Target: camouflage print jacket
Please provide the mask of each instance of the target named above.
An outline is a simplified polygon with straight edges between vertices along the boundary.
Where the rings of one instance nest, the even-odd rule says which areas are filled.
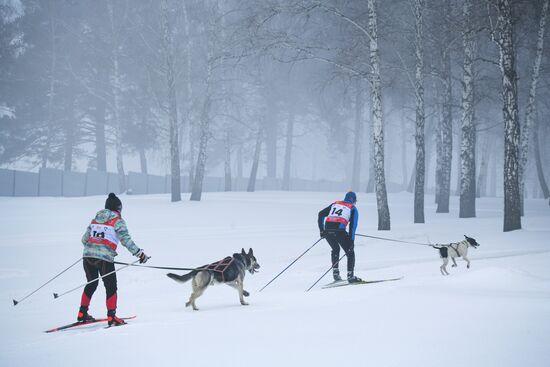
[[[105,260],[112,263],[117,255],[116,248],[119,243],[126,247],[131,254],[136,255],[140,250],[133,241],[129,233],[125,222],[120,216],[119,212],[103,209],[98,212],[87,229],[82,238],[82,242],[84,246],[84,250],[83,257],[90,257]]]

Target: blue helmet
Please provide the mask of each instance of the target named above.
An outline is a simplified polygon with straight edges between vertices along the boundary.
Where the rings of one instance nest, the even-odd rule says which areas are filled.
[[[354,204],[356,203],[357,199],[355,192],[351,191],[350,191],[346,193],[344,200],[346,202]]]

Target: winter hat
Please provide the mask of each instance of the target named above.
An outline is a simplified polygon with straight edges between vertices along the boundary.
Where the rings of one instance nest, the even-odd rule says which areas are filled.
[[[105,209],[110,209],[108,210],[114,211],[121,212],[122,208],[122,203],[120,199],[113,193],[110,193],[107,198],[105,204]]]
[[[356,194],[352,191],[348,191],[345,196],[344,201],[347,202],[354,204],[356,203],[357,199]]]

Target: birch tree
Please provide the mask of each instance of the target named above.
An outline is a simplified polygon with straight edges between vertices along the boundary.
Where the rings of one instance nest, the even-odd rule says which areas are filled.
[[[464,51],[462,91],[461,150],[460,201],[459,217],[464,218],[475,217],[475,200],[476,196],[475,181],[475,144],[476,134],[474,116],[474,71],[473,67],[475,48],[475,33],[472,26],[471,20],[472,0],[465,0],[463,6],[463,17],[465,24],[463,32],[463,45]]]
[[[414,196],[414,223],[424,223],[424,197],[425,175],[425,155],[424,132],[425,116],[423,74],[424,63],[423,34],[423,22],[424,0],[414,0],[414,6],[415,28],[415,80],[416,120],[416,131],[415,135],[416,149],[416,172]]]
[[[544,0],[542,6],[537,39],[535,60],[534,61],[532,70],[530,87],[524,122],[522,127],[521,140],[520,164],[519,169],[521,203],[521,214],[524,215],[524,199],[525,173],[527,165],[530,141],[532,133],[532,128],[534,117],[536,113],[536,95],[537,87],[540,71],[540,67],[543,54],[544,38],[547,16],[549,4],[550,0]]]
[[[107,0],[107,2],[112,42],[112,72],[110,80],[112,91],[112,110],[114,123],[115,139],[116,163],[117,170],[119,177],[119,192],[126,192],[126,183],[123,160],[122,137],[122,123],[120,114],[121,84],[121,72],[119,68],[121,46],[119,42],[119,34],[120,30],[118,26],[118,14],[115,14],[114,4]]]
[[[360,82],[356,82],[355,107],[355,116],[354,139],[354,145],[352,169],[352,177],[351,184],[352,190],[357,191],[360,185],[361,171],[361,162],[362,146],[364,138],[363,134],[364,128],[364,99],[363,92]]]
[[[253,156],[253,160],[247,188],[247,192],[254,192],[256,183],[259,164],[261,149],[262,142],[263,138],[263,132],[262,125],[264,124],[259,124],[256,138],[254,151]]]
[[[387,199],[387,193],[385,180],[384,163],[384,138],[382,100],[382,94],[380,68],[378,44],[377,23],[376,0],[368,0],[368,26],[370,37],[369,47],[370,53],[371,77],[372,116],[373,132],[374,154],[375,184],[378,212],[378,230],[390,230],[390,214]]]
[[[56,5],[54,0],[48,1],[49,23],[50,53],[49,87],[48,92],[48,103],[46,137],[42,153],[42,162],[41,164],[42,168],[46,168],[48,164],[48,160],[50,159],[51,149],[54,131],[54,109],[55,97],[57,93],[57,82],[56,78],[58,59],[57,54],[58,50],[57,41],[57,28]]]
[[[291,170],[292,154],[294,131],[295,115],[294,106],[290,106],[289,116],[287,122],[286,131],[284,165],[283,178],[282,189],[287,191],[291,189],[290,183],[291,179],[290,174]]]
[[[521,229],[521,210],[519,184],[519,151],[520,129],[518,114],[518,102],[516,60],[516,55],[514,43],[514,20],[511,0],[496,0],[497,18],[495,26],[491,28],[493,41],[497,44],[499,52],[499,65],[502,76],[502,88],[504,135],[504,212],[503,228],[504,232]]]
[[[179,143],[179,139],[178,134],[179,130],[177,112],[174,57],[173,46],[173,33],[169,15],[169,7],[168,0],[163,0],[161,6],[162,20],[163,47],[165,62],[165,71],[168,100],[169,136],[171,175],[171,201],[176,202],[181,200],[180,166]]]
[[[452,15],[452,10],[450,4],[450,0],[445,0],[444,10],[445,28],[443,36],[444,44],[440,44],[442,63],[442,71],[441,78],[443,92],[442,101],[442,113],[438,130],[438,138],[440,146],[439,153],[437,157],[439,171],[435,173],[438,175],[437,183],[439,187],[437,198],[437,213],[448,213],[451,188],[451,178],[453,154],[453,116],[452,112],[453,106],[452,81],[452,69],[451,54],[453,39],[449,25],[449,19]]]

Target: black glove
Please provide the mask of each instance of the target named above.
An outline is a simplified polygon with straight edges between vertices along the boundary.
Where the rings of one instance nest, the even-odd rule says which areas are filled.
[[[326,233],[327,234],[325,230],[320,230],[320,237],[322,238],[326,237]]]
[[[147,261],[150,257],[146,255],[141,249],[134,255],[139,258],[139,263],[142,264],[146,263]]]

